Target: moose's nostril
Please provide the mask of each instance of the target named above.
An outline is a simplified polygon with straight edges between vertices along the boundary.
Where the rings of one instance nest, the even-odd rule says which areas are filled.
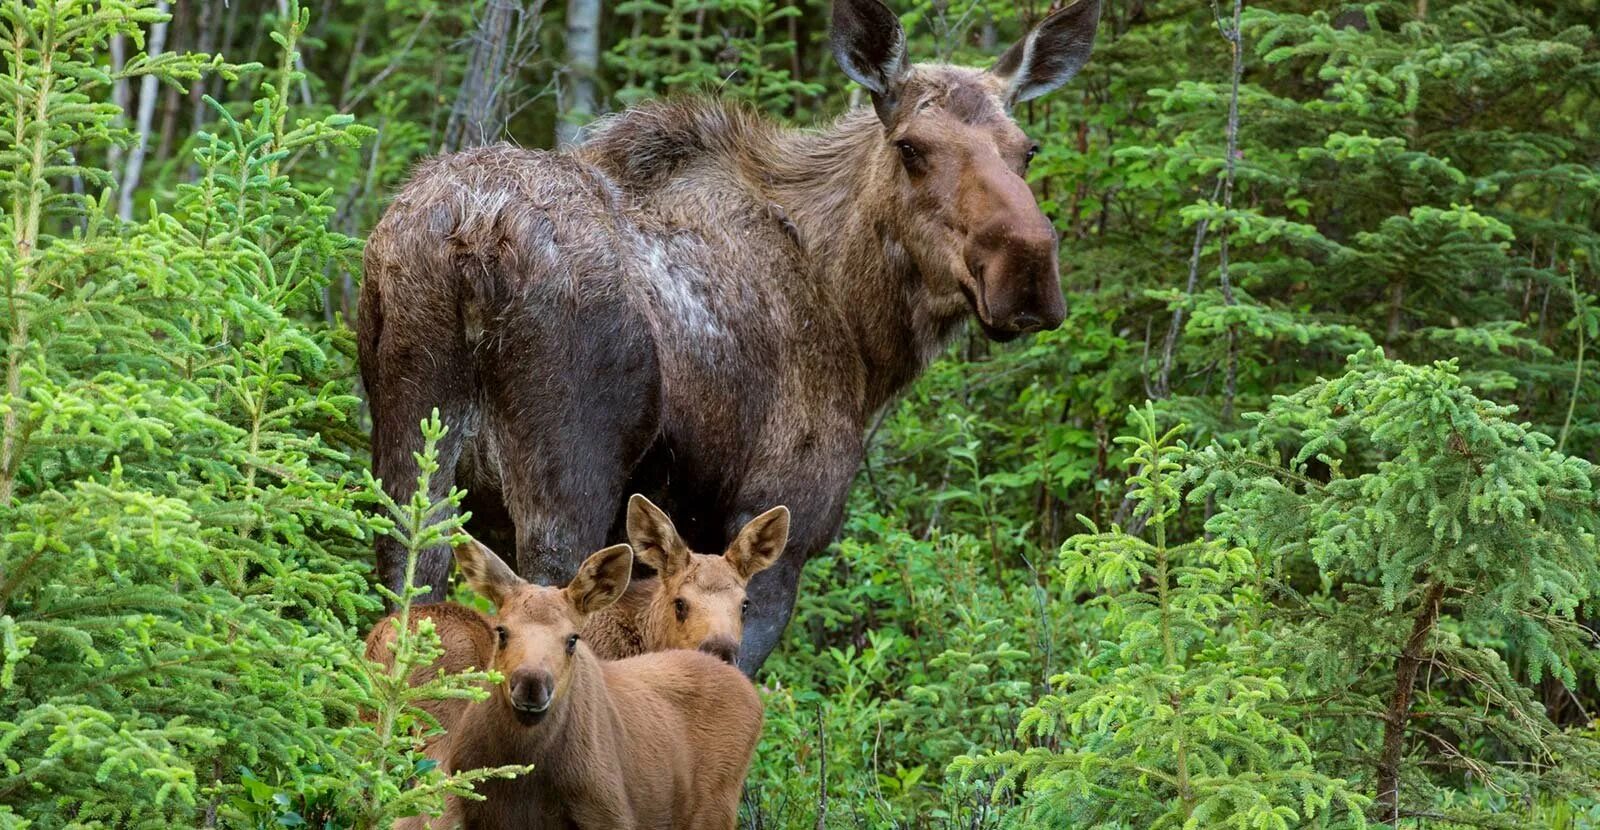
[[[1044,327],[1042,318],[1034,314],[1025,312],[1018,315],[1012,319],[1012,325],[1016,330],[1024,332],[1034,332],[1038,331]]]

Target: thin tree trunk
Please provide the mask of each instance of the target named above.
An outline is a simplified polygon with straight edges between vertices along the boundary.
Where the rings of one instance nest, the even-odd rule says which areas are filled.
[[[175,85],[162,86],[160,139],[153,157],[158,163],[171,158],[173,145],[176,140],[178,114],[183,101],[183,92]],[[194,27],[186,24],[192,17],[189,0],[176,0],[173,10],[172,26],[169,30],[169,47],[172,52],[181,53],[192,49],[195,37],[191,32]]]
[[[1232,208],[1238,145],[1240,84],[1243,70],[1243,48],[1241,24],[1243,0],[1234,0],[1231,24],[1224,34],[1231,44],[1232,57],[1231,86],[1226,132],[1226,150],[1223,201],[1224,213],[1231,213]],[[1237,346],[1238,334],[1236,326],[1230,325],[1227,338],[1226,376],[1222,418],[1225,423],[1232,422],[1237,391],[1237,377],[1238,361]],[[1230,219],[1224,218],[1219,248],[1219,278],[1225,305],[1236,305],[1229,269],[1230,237]]]
[[[1377,765],[1377,796],[1381,820],[1399,826],[1399,765],[1404,746],[1404,739],[1414,694],[1415,682],[1422,662],[1423,650],[1436,624],[1445,587],[1444,582],[1436,580],[1427,587],[1410,634],[1403,646],[1396,665],[1394,690],[1384,717],[1384,727],[1381,752]]]
[[[154,75],[146,75],[141,79],[136,130],[137,142],[130,151],[120,187],[118,215],[124,220],[131,220],[133,211],[134,195],[138,187],[150,139],[156,101],[159,93],[158,81]],[[148,41],[147,54],[153,57],[163,53],[168,29],[168,19],[152,24]],[[166,13],[169,7],[166,0],[159,0],[157,7],[159,12]]]
[[[372,19],[381,7],[376,4],[369,4],[361,16],[353,41],[351,52],[347,59],[347,66],[338,101],[340,111],[344,111],[352,93],[359,66],[364,57],[364,51]]]
[[[1169,398],[1171,392],[1170,377],[1176,345],[1182,333],[1185,314],[1184,306],[1180,304],[1173,312],[1163,346],[1160,366],[1151,396],[1157,400]],[[1200,262],[1209,225],[1209,219],[1203,219],[1198,223],[1189,262],[1185,298],[1192,298],[1197,287]],[[1213,202],[1218,198],[1223,184],[1219,180],[1211,198]]]
[[[114,74],[122,71],[126,63],[126,35],[117,32],[110,40],[111,67]],[[112,101],[122,112],[124,118],[128,117],[128,108],[131,102],[129,84],[126,78],[119,77],[113,82]],[[114,143],[108,148],[107,163],[107,170],[115,172],[121,170],[123,163],[123,147]]]
[[[196,49],[200,54],[210,55],[219,51],[217,41],[220,33],[222,18],[214,2],[204,1],[200,3],[200,18],[197,25],[198,32]],[[207,107],[203,100],[207,85],[205,81],[196,81],[189,90],[188,102],[191,113],[190,122],[190,134],[198,132],[205,122]]]
[[[1387,357],[1393,359],[1397,356],[1394,344],[1400,336],[1405,288],[1404,284],[1398,277],[1390,284],[1389,303],[1384,350]]]
[[[220,39],[217,44],[217,51],[224,54],[232,53],[233,40],[236,34],[239,15],[239,8],[243,4],[242,0],[232,0],[227,5],[228,10]],[[214,73],[203,82],[207,93],[216,99],[220,96],[223,81],[219,73]]]
[[[520,66],[519,60],[513,56],[513,32],[521,32],[527,14],[519,0],[487,0],[476,28],[466,73],[445,129],[443,148],[447,152],[485,144],[500,138],[505,130],[509,110],[504,92],[510,87],[513,75]],[[531,16],[537,19],[537,5]]]
[[[598,0],[569,0],[566,19],[566,34],[565,73],[567,85],[558,122],[556,138],[558,147],[568,147],[578,143],[582,136],[583,126],[593,119],[597,105],[597,76],[599,60],[599,19],[600,5]]]

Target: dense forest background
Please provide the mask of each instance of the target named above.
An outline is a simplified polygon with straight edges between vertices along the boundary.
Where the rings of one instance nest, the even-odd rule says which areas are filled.
[[[760,676],[768,717],[741,815],[747,828],[1600,827],[1600,645],[1593,626],[1600,577],[1600,371],[1600,52],[1596,0],[1416,0],[1358,3],[1105,0],[1096,55],[1072,86],[1017,113],[1043,148],[1030,176],[1059,233],[1069,317],[1063,328],[1002,348],[973,330],[875,425],[842,540],[809,566],[789,636]],[[375,533],[397,533],[416,549],[452,529],[426,526],[433,504],[387,504],[369,476],[350,331],[362,240],[413,163],[425,155],[505,138],[532,147],[580,140],[585,122],[651,95],[719,94],[799,126],[824,122],[859,100],[828,55],[824,0],[233,0],[0,0],[0,186],[4,385],[0,392],[0,827],[380,827],[472,782],[442,777],[414,748],[414,695],[462,693],[470,678],[417,692],[360,660],[360,638],[378,614],[370,551]],[[917,59],[985,64],[1049,10],[1045,0],[895,0]]]

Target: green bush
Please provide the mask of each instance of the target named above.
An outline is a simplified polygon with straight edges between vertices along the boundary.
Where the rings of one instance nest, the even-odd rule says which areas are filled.
[[[1228,5],[1106,1],[1094,58],[1070,88],[1016,113],[1043,148],[1028,175],[1061,240],[1067,325],[1007,347],[964,337],[875,425],[842,540],[808,566],[793,625],[761,677],[769,714],[741,813],[748,828],[1253,827],[1600,828],[1595,457],[1600,453],[1600,400],[1591,345],[1600,334],[1599,54],[1596,0],[1283,3]],[[0,828],[226,826],[380,827],[471,786],[433,771],[416,743],[434,727],[411,703],[425,696],[474,694],[483,675],[402,683],[438,646],[427,623],[402,638],[398,665],[383,671],[362,661],[360,638],[380,612],[369,564],[374,534],[395,533],[414,550],[458,529],[425,522],[441,505],[388,502],[370,480],[350,333],[361,239],[415,159],[439,146],[470,75],[486,2],[318,3],[315,19],[295,2],[178,3],[158,55],[154,0],[0,0],[0,355]],[[825,0],[634,0],[602,6],[600,90],[614,108],[657,94],[725,94],[793,124],[831,117],[855,96],[827,53]],[[919,58],[984,64],[1047,10],[1044,0],[893,0]],[[544,147],[561,118],[563,4],[493,0],[525,10],[531,59],[507,72],[512,139]],[[125,95],[148,76],[155,117],[139,126]],[[123,175],[132,145],[149,150],[143,178]],[[114,196],[131,183],[132,219],[118,219]]]

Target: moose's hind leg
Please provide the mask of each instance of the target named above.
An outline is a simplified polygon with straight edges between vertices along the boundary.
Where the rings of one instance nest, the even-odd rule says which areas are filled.
[[[479,365],[485,378],[487,426],[497,455],[504,501],[516,528],[518,574],[538,584],[565,585],[586,556],[603,546],[632,470],[655,439],[659,425],[659,373],[654,343],[645,320],[619,297],[601,292],[579,299],[553,287],[524,302],[497,322],[503,329],[479,349]]]
[[[430,500],[442,499],[454,485],[457,462],[470,425],[471,366],[461,345],[449,342],[426,344],[391,338],[380,343],[370,375],[380,388],[371,390],[373,426],[373,471],[390,497],[404,506],[414,494],[419,470],[415,457],[425,445],[420,425],[437,408],[448,432],[437,447],[440,467],[430,478]],[[441,545],[419,552],[413,583],[429,587],[421,602],[438,602],[444,598],[451,560],[450,551]],[[384,585],[398,593],[405,582],[406,550],[397,539],[380,535],[376,547],[379,576]],[[448,517],[441,513],[434,522]]]

